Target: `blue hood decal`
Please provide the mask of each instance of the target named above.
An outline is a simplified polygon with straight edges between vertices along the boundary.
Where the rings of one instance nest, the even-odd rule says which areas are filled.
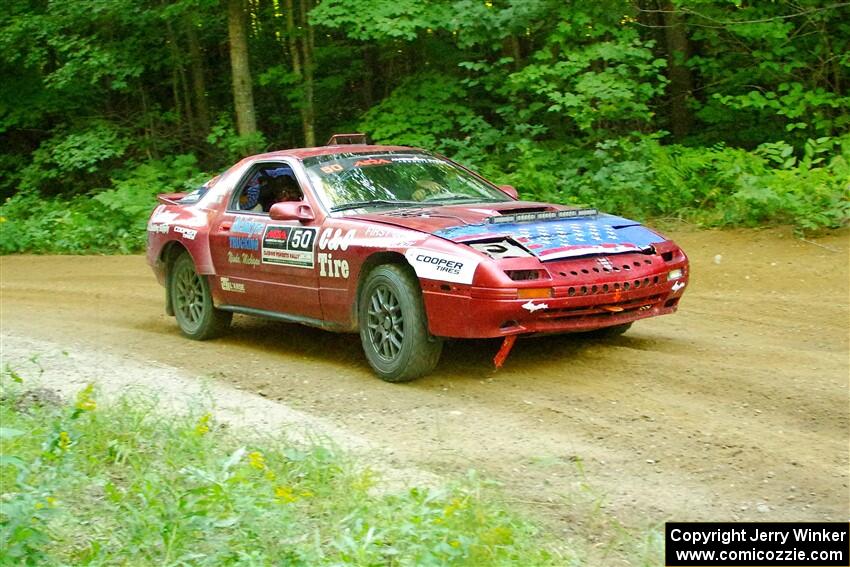
[[[470,242],[500,238],[510,238],[524,247],[542,261],[594,254],[610,254],[647,250],[653,243],[664,242],[664,238],[634,221],[610,215],[600,215],[595,218],[562,219],[532,222],[498,224],[488,223],[457,226],[435,231],[435,235],[456,242]]]

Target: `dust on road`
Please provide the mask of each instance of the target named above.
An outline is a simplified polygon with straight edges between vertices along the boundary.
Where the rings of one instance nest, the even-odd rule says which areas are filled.
[[[671,234],[692,257],[692,280],[676,315],[639,322],[626,335],[609,341],[562,335],[519,342],[502,370],[494,373],[491,360],[499,344],[488,341],[450,342],[435,374],[407,385],[385,384],[371,374],[356,337],[237,316],[230,336],[202,344],[182,338],[173,319],[163,314],[163,293],[142,257],[2,257],[2,331],[123,356],[159,361],[197,375],[205,375],[327,418],[357,434],[388,447],[391,460],[438,472],[459,472],[473,467],[504,483],[509,494],[557,524],[569,525],[580,511],[568,505],[579,491],[587,491],[624,524],[670,520],[847,520],[850,516],[848,395],[849,309],[848,234],[845,230],[810,243],[794,239],[789,231],[699,231],[682,229]]]

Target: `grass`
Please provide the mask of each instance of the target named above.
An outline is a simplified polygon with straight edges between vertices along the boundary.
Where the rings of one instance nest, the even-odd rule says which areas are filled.
[[[566,458],[550,456],[531,458],[525,465],[571,479],[568,487],[548,492],[545,496],[548,505],[535,509],[534,519],[560,533],[563,546],[577,558],[575,564],[616,566],[653,567],[664,564],[664,524],[633,514],[628,518],[628,523],[624,523],[613,510],[607,494],[598,487],[593,479],[587,475],[583,459],[578,455],[572,455]]]
[[[548,544],[541,530],[506,507],[492,486],[473,475],[442,487],[412,487],[398,492],[386,491],[379,476],[334,447],[294,443],[282,437],[248,438],[217,423],[212,414],[166,415],[152,398],[126,397],[108,404],[98,404],[92,386],[80,391],[74,401],[58,401],[43,391],[25,388],[22,378],[8,367],[3,374],[0,404],[0,564],[29,565],[515,565],[562,565],[575,562]]]

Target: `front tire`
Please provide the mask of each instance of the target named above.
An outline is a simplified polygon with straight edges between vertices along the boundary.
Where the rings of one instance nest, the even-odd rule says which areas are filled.
[[[174,261],[169,280],[171,301],[176,320],[183,335],[194,340],[206,340],[220,335],[226,331],[232,321],[232,313],[215,309],[210,291],[208,278],[197,273],[193,260],[189,254],[183,253]]]
[[[418,280],[405,266],[386,264],[377,267],[367,275],[359,299],[359,323],[361,340],[366,357],[373,369],[381,379],[390,382],[406,382],[422,376],[432,371],[438,363],[444,341],[430,335]]]

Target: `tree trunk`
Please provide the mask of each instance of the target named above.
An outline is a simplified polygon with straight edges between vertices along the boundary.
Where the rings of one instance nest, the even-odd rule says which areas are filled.
[[[503,40],[502,51],[503,55],[513,59],[512,67],[516,71],[520,70],[522,66],[521,63],[521,48],[518,36],[512,33]]]
[[[179,81],[178,74],[176,68],[172,68],[171,86],[174,108],[177,119],[177,123],[178,129],[182,128],[183,119],[182,118],[183,114],[181,109],[180,92],[178,81]]]
[[[243,0],[228,0],[228,26],[230,45],[230,53],[234,102],[237,121],[237,131],[240,136],[247,136],[257,133],[257,128],[250,70],[246,28],[244,16],[244,5]]]
[[[184,122],[181,118],[185,118],[185,122],[190,138],[194,138],[193,115],[181,55],[180,47],[170,22],[166,20],[166,34],[171,54],[172,66],[172,86],[178,118],[178,127],[182,129]],[[180,99],[181,95],[183,99],[182,103],[185,113],[180,113]]]
[[[184,22],[189,45],[189,51],[197,124],[201,134],[205,136],[209,131],[209,111],[206,96],[206,91],[204,75],[203,59],[195,25],[196,24],[194,16],[187,14]]]
[[[300,57],[297,41],[297,34],[295,26],[293,0],[285,0],[285,4],[287,31],[287,38],[293,72],[300,80],[302,76]]]
[[[313,62],[314,32],[308,21],[307,15],[311,7],[309,0],[300,0],[301,10],[301,22],[304,32],[301,36],[304,77],[303,86],[304,94],[302,120],[304,133],[305,144],[308,148],[315,146],[314,115],[314,95]]]
[[[378,66],[376,54],[374,48],[367,44],[362,47],[361,51],[364,62],[364,75],[362,78],[362,101],[364,108],[369,109],[374,103],[374,86],[377,79],[377,74],[376,70]]]
[[[668,66],[668,77],[670,81],[670,113],[671,129],[675,139],[680,140],[688,134],[691,124],[691,115],[688,104],[693,88],[693,84],[690,70],[686,65],[690,50],[690,46],[684,21],[676,10],[671,0],[665,0],[661,3],[664,19]]]
[[[189,139],[193,141],[196,135],[195,126],[196,125],[195,118],[189,86],[184,67],[181,61],[179,68],[180,81],[182,93],[186,110]]]

